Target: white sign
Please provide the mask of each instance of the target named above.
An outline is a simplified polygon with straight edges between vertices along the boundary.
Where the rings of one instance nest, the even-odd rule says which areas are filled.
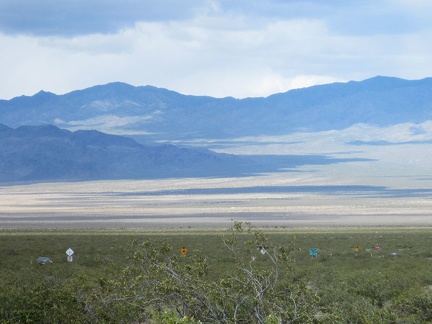
[[[68,256],[72,256],[74,253],[74,252],[70,247],[66,252],[66,253]]]

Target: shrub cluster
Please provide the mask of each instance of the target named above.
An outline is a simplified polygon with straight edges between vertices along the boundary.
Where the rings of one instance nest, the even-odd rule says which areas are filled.
[[[221,247],[226,251],[223,266],[213,270],[208,255],[197,249],[185,256],[173,250],[171,245],[161,240],[131,240],[126,248],[130,256],[121,264],[108,260],[98,260],[99,264],[104,266],[103,271],[70,273],[66,275],[55,271],[55,265],[37,266],[22,270],[20,280],[8,283],[7,288],[0,291],[0,323],[192,323],[413,323],[426,323],[432,321],[432,291],[428,269],[415,271],[405,266],[399,267],[395,260],[370,268],[364,267],[348,272],[346,266],[329,266],[332,257],[311,258],[302,264],[295,259],[299,252],[294,241],[287,244],[274,244],[262,231],[254,229],[249,223],[234,222],[227,233],[220,236]],[[357,262],[365,262],[367,257],[355,255]],[[17,279],[3,270],[2,275]]]

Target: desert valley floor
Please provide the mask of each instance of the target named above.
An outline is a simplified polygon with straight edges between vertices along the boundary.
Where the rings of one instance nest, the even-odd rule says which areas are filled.
[[[182,179],[73,182],[26,184],[0,187],[0,228],[6,229],[47,228],[187,228],[227,227],[233,220],[251,222],[254,226],[265,227],[374,226],[432,226],[432,200],[427,189],[407,189],[401,190],[378,185],[356,185],[344,183],[329,183],[310,176],[293,173],[282,173],[240,178]]]

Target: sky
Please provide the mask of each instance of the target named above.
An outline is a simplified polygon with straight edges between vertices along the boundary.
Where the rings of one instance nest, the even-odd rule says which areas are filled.
[[[119,81],[137,86],[148,85],[169,89],[183,94],[241,98],[267,96],[271,94],[324,83],[358,81],[379,75],[391,76],[409,79],[420,79],[432,76],[432,1],[428,0],[162,0],[0,0],[0,99],[9,99],[22,95],[32,95],[42,90],[60,94],[101,84]]]

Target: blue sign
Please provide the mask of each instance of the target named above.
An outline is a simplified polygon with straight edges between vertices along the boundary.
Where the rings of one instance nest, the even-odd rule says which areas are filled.
[[[318,253],[318,249],[316,248],[310,248],[309,251],[309,255],[312,256],[317,257]]]

